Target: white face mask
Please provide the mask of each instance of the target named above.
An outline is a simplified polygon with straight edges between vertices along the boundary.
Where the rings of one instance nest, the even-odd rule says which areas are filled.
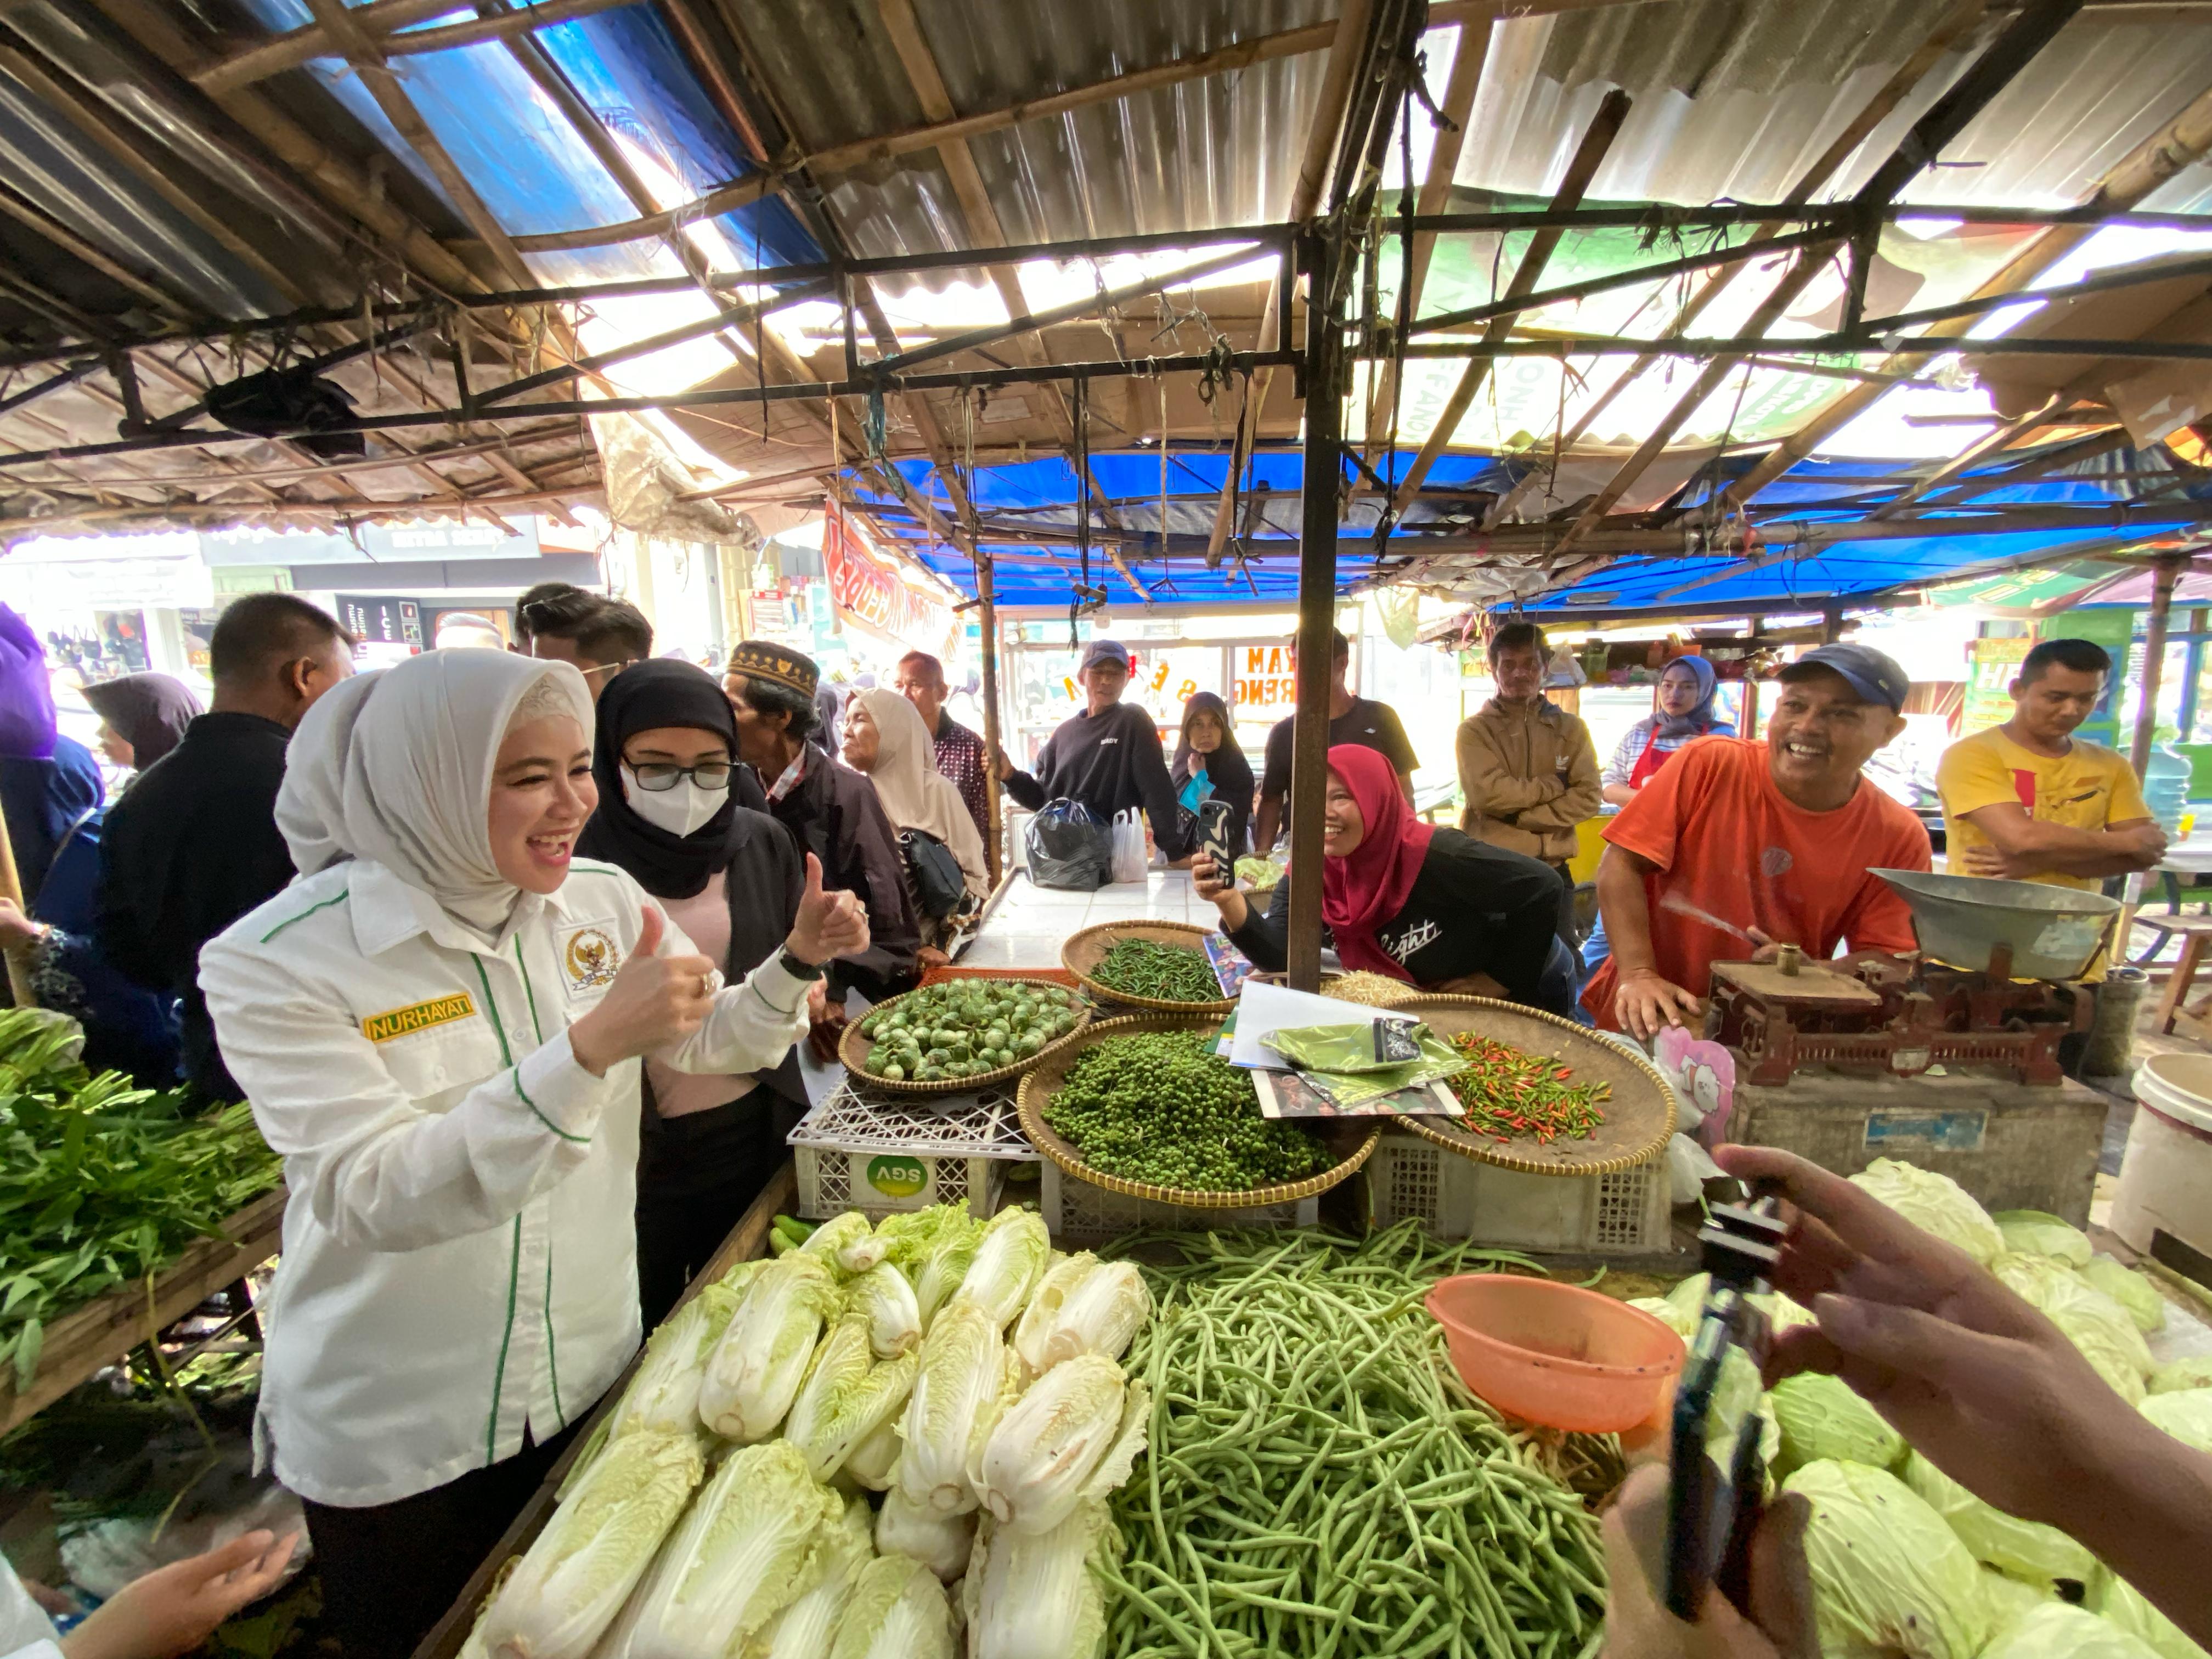
[[[714,817],[729,800],[728,790],[706,791],[688,778],[679,779],[672,789],[651,792],[640,787],[631,769],[626,763],[621,768],[625,800],[634,812],[647,823],[678,837],[688,837]]]

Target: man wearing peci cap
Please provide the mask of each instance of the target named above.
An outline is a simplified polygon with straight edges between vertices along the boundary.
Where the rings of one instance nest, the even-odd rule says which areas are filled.
[[[1901,732],[1908,678],[1893,658],[1865,646],[1824,645],[1784,669],[1763,741],[1709,736],[1684,745],[1609,824],[1596,888],[1613,955],[1591,978],[1582,1000],[1600,1025],[1644,1038],[1698,1016],[1715,961],[1747,961],[1790,943],[1823,960],[1844,944],[1852,950],[1911,951],[1917,943],[1906,906],[1872,871],[1881,866],[1929,871],[1932,861],[1928,834],[1913,813],[1861,776],[1867,760]]]
[[[767,809],[823,866],[824,890],[858,893],[870,919],[869,950],[830,964],[828,1018],[817,1023],[811,1041],[823,1059],[833,1054],[845,991],[856,988],[872,1001],[912,988],[916,979],[920,936],[895,832],[868,778],[834,762],[815,740],[819,668],[805,655],[768,641],[749,641],[736,646],[725,669],[724,689],[735,714],[740,759],[751,768],[765,793]]]
[[[1007,794],[1032,811],[1054,799],[1072,799],[1082,804],[1104,825],[1121,811],[1139,807],[1150,819],[1155,842],[1168,861],[1182,859],[1191,851],[1179,814],[1158,729],[1147,711],[1120,702],[1132,672],[1128,650],[1116,641],[1093,639],[1085,647],[1077,675],[1086,696],[1086,708],[1058,726],[1039,751],[1034,773],[1015,770],[1002,754],[997,761]]]

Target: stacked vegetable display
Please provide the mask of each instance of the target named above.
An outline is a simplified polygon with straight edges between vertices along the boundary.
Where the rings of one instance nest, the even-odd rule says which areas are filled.
[[[1784,1381],[1759,1401],[1763,1438],[1783,1489],[1807,1495],[1814,1512],[1807,1539],[1824,1653],[1903,1652],[1914,1659],[2045,1659],[2090,1651],[2107,1659],[2206,1659],[2204,1655],[2139,1595],[2057,1528],[2014,1518],[1978,1499],[1931,1464],[1846,1385],[1831,1376],[1803,1376]],[[1923,1229],[1960,1247],[2051,1318],[2116,1391],[2171,1434],[2212,1452],[2212,1378],[2199,1363],[2154,1367],[2144,1335],[2163,1323],[2163,1304],[2154,1285],[2109,1258],[2094,1256],[2088,1238],[2058,1218],[2031,1211],[1987,1213],[1949,1178],[1895,1160],[1878,1160],[1851,1180]],[[1693,1331],[1707,1281],[1699,1274],[1662,1299],[1636,1302],[1687,1337]],[[1737,1413],[1759,1382],[1748,1364],[1725,1375],[1715,1415]],[[1778,1295],[1768,1305],[1778,1328],[1811,1320],[1809,1313]]]
[[[1148,1315],[1148,1292],[1133,1267],[1054,1254],[1035,1212],[1010,1209],[980,1225],[959,1205],[896,1216],[874,1228],[857,1212],[839,1216],[774,1260],[744,1263],[688,1303],[653,1336],[636,1375],[566,1486],[553,1518],[484,1607],[470,1648],[490,1659],[951,1659],[962,1625],[970,1659],[1094,1659],[1104,1635],[1103,1581],[1094,1568],[1117,1547],[1105,1501],[1143,1450],[1151,1401],[1116,1363]]]
[[[865,1016],[859,1032],[874,1043],[863,1063],[866,1074],[891,1082],[956,1081],[980,1076],[1035,1058],[1047,1045],[1073,1030],[1079,1022],[1075,994],[1058,986],[972,979],[952,980],[905,994]]]
[[[1431,1244],[1412,1221],[1360,1242],[1316,1232],[1182,1235],[1165,1239],[1181,1262],[1145,1270],[1158,1308],[1133,1347],[1128,1365],[1150,1388],[1148,1463],[1113,1502],[1127,1554],[1102,1567],[1118,1591],[1109,1626],[1118,1659],[1458,1655],[1571,1659],[1593,1652],[1601,1637],[1605,1576],[1595,1524],[1576,1494],[1540,1468],[1535,1451],[1462,1385],[1421,1297],[1437,1277],[1516,1260]]]
[[[35,1009],[0,1009],[0,1363],[11,1364],[17,1389],[28,1388],[43,1348],[46,1328],[54,1319],[112,1290],[158,1273],[200,1237],[220,1237],[220,1224],[281,1179],[281,1161],[264,1143],[243,1103],[186,1117],[174,1096],[138,1089],[119,1073],[89,1076],[79,1060],[83,1033],[67,1016]]]

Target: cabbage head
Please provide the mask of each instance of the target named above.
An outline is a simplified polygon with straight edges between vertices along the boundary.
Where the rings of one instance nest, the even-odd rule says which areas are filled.
[[[2158,1366],[2149,1379],[2148,1392],[2154,1395],[2212,1388],[2212,1357],[2197,1357],[2174,1360]]]
[[[689,1659],[690,1655],[735,1655],[788,1606],[825,1581],[842,1547],[836,1536],[845,1524],[846,1504],[809,1476],[800,1453],[783,1441],[774,1441],[733,1450],[702,1489],[600,1650],[599,1659]]]
[[[893,1359],[918,1347],[923,1335],[919,1305],[909,1280],[895,1267],[884,1261],[860,1274],[847,1289],[848,1309],[862,1314],[867,1318],[872,1350],[878,1358]]]
[[[2087,1584],[2097,1565],[2088,1551],[2054,1527],[2018,1519],[1984,1502],[1916,1452],[1911,1455],[1904,1473],[1906,1484],[1943,1518],[1978,1560],[2016,1579],[2045,1588],[2063,1579]]]
[[[2051,1590],[2026,1583],[1986,1566],[1983,1574],[1984,1590],[1991,1612],[1993,1642],[2027,1616],[2055,1599]]]
[[[1978,1262],[1987,1265],[2006,1248],[2002,1231],[1979,1205],[1951,1178],[1895,1159],[1877,1159],[1850,1180],[1921,1229],[1968,1252]]]
[[[951,1609],[939,1581],[927,1567],[904,1555],[879,1556],[862,1569],[853,1588],[830,1659],[955,1659],[956,1650]]]
[[[1129,1262],[1101,1263],[1087,1250],[1065,1259],[1048,1271],[1016,1324],[1014,1346],[1030,1375],[1039,1375],[1060,1362],[1083,1353],[1097,1353],[1118,1361],[1150,1312],[1150,1297],[1139,1269]]]
[[[1871,1407],[1838,1377],[1810,1372],[1784,1380],[1769,1395],[1780,1431],[1781,1455],[1777,1468],[1780,1473],[1822,1460],[1841,1460],[1893,1471],[1907,1452],[1903,1437]]]
[[[1910,1659],[1974,1659],[1989,1637],[1991,1614],[1978,1565],[1940,1516],[1895,1477],[1880,1469],[1828,1460],[1805,1466],[1784,1482],[1784,1491],[1803,1493],[1814,1510],[1806,1538],[1822,1653],[1828,1659],[1874,1659],[1874,1656],[1903,1654]]]
[[[2000,1229],[2007,1251],[2050,1256],[2077,1269],[2087,1265],[2094,1253],[2087,1236],[2055,1215],[2035,1210],[2010,1210],[1994,1213],[1991,1218]]]
[[[878,1554],[902,1554],[927,1565],[941,1581],[951,1584],[966,1570],[975,1535],[975,1511],[948,1516],[926,1504],[915,1504],[895,1489],[888,1492],[876,1517],[874,1539]]]
[[[2212,1455],[2212,1388],[2156,1395],[2143,1401],[2141,1407],[2143,1415],[2162,1431],[2198,1450]]]
[[[697,1435],[688,1429],[675,1434],[641,1431],[624,1435],[608,1445],[504,1582],[484,1616],[478,1636],[492,1659],[586,1659],[617,1616],[705,1472]]]
[[[1018,1533],[985,1518],[961,1589],[973,1659],[1100,1659],[1106,1645],[1108,1601],[1100,1571],[1119,1559],[1122,1542],[1106,1504],[1089,1499],[1058,1525],[1042,1534]]]
[[[705,1286],[651,1334],[636,1373],[612,1416],[610,1434],[617,1438],[641,1430],[666,1433],[697,1431],[700,1426],[699,1398],[707,1364],[742,1297],[744,1279],[734,1284],[726,1279]]]
[[[991,1316],[979,1307],[963,1305],[947,1309],[931,1326],[919,1352],[919,1366],[899,1431],[904,1446],[896,1465],[896,1486],[912,1504],[927,1505],[942,1514],[963,1513],[975,1507],[978,1499],[967,1474],[971,1449],[978,1452],[1001,1406],[1007,1366],[1003,1339]]]
[[[889,1217],[877,1230],[877,1236],[889,1242],[888,1260],[906,1275],[915,1290],[922,1328],[926,1334],[936,1315],[958,1287],[973,1258],[983,1229],[970,1217],[964,1200]]]
[[[1144,1382],[1127,1383],[1119,1366],[1102,1355],[1085,1353],[1053,1367],[998,1417],[976,1468],[975,1490],[994,1519],[1017,1531],[1048,1532],[1072,1515],[1083,1499],[1104,1497],[1123,1482],[1145,1444],[1150,1420],[1150,1394]]]
[[[837,1627],[860,1571],[872,1557],[868,1504],[864,1498],[854,1498],[848,1504],[842,1522],[825,1534],[823,1547],[823,1576],[821,1582],[790,1604],[762,1630],[743,1659],[828,1659]]]
[[[2130,1403],[2140,1403],[2145,1396],[2144,1380],[2154,1365],[2142,1335],[2124,1307],[2062,1265],[2048,1258],[2005,1253],[1989,1264],[1998,1279],[2049,1316],[2111,1386]]]
[[[820,1225],[799,1249],[822,1256],[842,1278],[863,1274],[883,1261],[890,1251],[891,1240],[878,1236],[866,1216],[857,1211],[847,1211]]]
[[[951,1299],[982,1307],[995,1318],[1002,1332],[1023,1311],[1047,1271],[1053,1251],[1044,1220],[1036,1211],[1009,1206],[986,1224],[969,1264]]]
[[[2126,1310],[2139,1330],[2148,1334],[2159,1331],[2165,1321],[2165,1303],[2155,1285],[2147,1278],[2109,1256],[2097,1255],[2076,1270],[2084,1281],[2113,1298]]]
[[[700,1390],[699,1413],[708,1430],[744,1444],[758,1442],[773,1434],[784,1419],[808,1370],[824,1320],[838,1302],[833,1272],[820,1256],[795,1250],[767,1264],[752,1278],[708,1362]]]
[[[893,1422],[906,1404],[920,1361],[913,1352],[878,1364],[873,1357],[867,1315],[855,1310],[836,1321],[817,1350],[811,1369],[790,1410],[783,1429],[785,1438],[801,1451],[814,1478],[826,1481],[843,1466],[853,1450],[876,1431]]]
[[[2039,1607],[1998,1635],[1984,1651],[1983,1659],[2157,1659],[2156,1652],[2136,1636],[2081,1607],[2055,1601]]]
[[[2160,1659],[2212,1659],[2183,1631],[2130,1585],[2100,1565],[2096,1581],[2092,1584],[2087,1605],[2092,1611],[2149,1648]]]
[[[1653,1316],[1666,1325],[1686,1344],[1693,1340],[1698,1316],[1694,1311],[1686,1314],[1668,1297],[1642,1297],[1630,1300],[1626,1305]]]

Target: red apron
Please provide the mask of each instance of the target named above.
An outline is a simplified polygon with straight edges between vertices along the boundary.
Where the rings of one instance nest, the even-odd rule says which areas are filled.
[[[1638,790],[1671,759],[1674,750],[1662,750],[1658,748],[1656,730],[1632,769],[1627,784],[1632,791]],[[1706,735],[1703,731],[1692,736]]]

